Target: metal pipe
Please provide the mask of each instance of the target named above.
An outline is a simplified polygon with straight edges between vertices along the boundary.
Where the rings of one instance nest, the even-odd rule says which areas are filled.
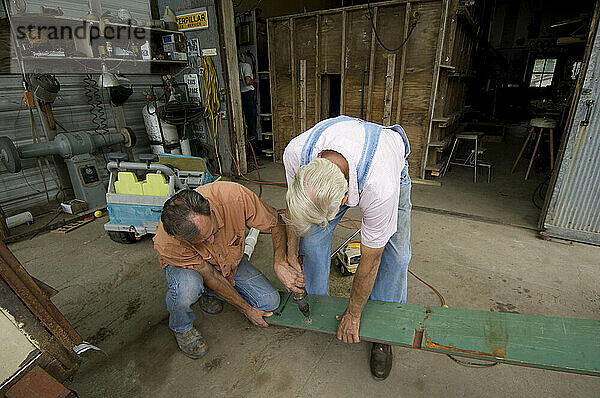
[[[98,148],[127,142],[128,138],[123,132],[102,135],[83,132],[78,133],[63,133],[56,135],[53,141],[40,143],[34,143],[22,145],[18,148],[21,158],[32,158],[41,156],[58,155],[67,159],[80,154],[85,154],[95,152]]]
[[[21,158],[32,158],[42,156],[54,155],[54,154],[58,155],[59,151],[59,147],[57,142],[53,141],[47,142],[26,144],[19,147],[17,149],[19,152]]]
[[[114,171],[123,170],[130,170],[159,171],[164,174],[170,177],[174,177],[175,184],[178,189],[183,189],[185,188],[181,182],[173,169],[168,166],[161,164],[154,163],[146,164],[131,162],[122,161],[122,162],[111,161],[107,163],[107,168],[110,172]]]

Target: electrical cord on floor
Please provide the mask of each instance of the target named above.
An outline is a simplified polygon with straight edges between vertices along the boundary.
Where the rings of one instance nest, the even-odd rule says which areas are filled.
[[[36,237],[40,232],[45,231],[45,230],[56,218],[62,214],[62,210],[60,207],[57,211],[57,214],[51,219],[41,228],[36,231],[29,239],[30,240]]]
[[[247,141],[250,148],[252,152],[255,165],[258,176],[258,181],[261,182],[261,178],[260,171],[255,151],[251,141]],[[263,191],[263,185],[259,183],[259,198],[261,198]]]
[[[498,362],[475,362],[459,359],[449,354],[446,354],[448,358],[449,358],[458,364],[462,366],[468,367],[479,368],[485,368],[494,366],[498,365]]]
[[[550,175],[548,175],[535,189],[532,193],[532,202],[537,209],[541,210],[542,206],[538,205],[536,197],[537,198],[538,196],[540,201],[541,199],[543,205],[543,204],[545,200],[545,196],[549,183]]]
[[[228,143],[226,139],[222,140],[225,142],[227,150],[238,172],[238,175],[248,182],[252,182],[258,184],[266,185],[287,186],[287,182],[273,181],[265,181],[263,180],[259,181],[253,180],[245,176],[241,171],[238,164],[229,147]],[[223,130],[222,125],[222,114],[219,118],[219,122],[221,127],[221,131]]]

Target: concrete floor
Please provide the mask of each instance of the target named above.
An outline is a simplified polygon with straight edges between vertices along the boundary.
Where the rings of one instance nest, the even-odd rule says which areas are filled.
[[[479,170],[477,183],[473,183],[473,169],[452,165],[445,176],[439,179],[441,187],[413,184],[413,203],[418,206],[468,214],[499,221],[505,224],[536,228],[540,215],[540,210],[536,208],[532,201],[532,196],[539,184],[543,182],[550,173],[549,167],[533,167],[528,180],[523,180],[530,160],[522,157],[513,175],[510,171],[527,133],[527,125],[514,125],[506,128],[506,136],[503,142],[484,142],[482,146],[486,150],[483,156],[485,162],[493,164],[492,181],[487,184],[487,169]],[[472,142],[461,146],[457,157],[463,158],[467,156],[466,152],[474,148]],[[540,145],[540,153],[547,155],[545,145]],[[541,207],[544,201],[536,197],[537,204]]]
[[[196,305],[197,326],[208,340],[209,352],[204,359],[191,360],[181,354],[168,327],[164,298],[166,286],[148,237],[132,245],[120,245],[109,240],[102,227],[104,217],[65,235],[46,233],[29,240],[13,244],[9,247],[31,274],[61,291],[52,299],[85,339],[103,348],[105,353],[84,352],[80,370],[66,384],[84,397],[194,396],[256,397],[276,394],[283,397],[316,396],[555,396],[600,396],[600,378],[504,365],[483,369],[464,368],[442,355],[398,348],[394,350],[395,361],[390,377],[382,382],[373,380],[368,369],[369,344],[345,345],[331,336],[276,327],[264,329],[251,326],[245,318],[228,304],[221,315],[207,316]],[[568,317],[600,319],[600,247],[539,240],[533,230],[483,222],[416,209],[412,218],[413,259],[409,268],[440,289],[452,307]],[[417,205],[492,217],[508,224],[535,226],[537,212],[528,198],[517,193],[527,191],[496,171],[497,185],[471,182],[469,171],[451,169],[440,187],[414,185],[413,202]],[[252,260],[277,286],[281,287],[272,270],[272,251],[269,236],[261,235]],[[409,276],[408,302],[438,305],[438,299],[428,287]],[[331,294],[342,296],[349,295],[351,280],[332,271]],[[278,187],[264,187],[263,199],[274,207],[283,208],[285,189]],[[282,180],[283,172],[281,165],[267,164],[260,169],[264,178]],[[352,231],[336,228],[333,245],[337,247]],[[360,213],[354,209],[347,215],[360,217]]]

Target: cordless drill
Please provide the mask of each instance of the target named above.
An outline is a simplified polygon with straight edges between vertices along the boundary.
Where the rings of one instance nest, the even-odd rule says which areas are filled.
[[[303,288],[301,293],[298,293],[294,292],[293,297],[294,300],[297,304],[300,311],[305,317],[309,318],[310,316],[309,302],[308,295],[305,289]],[[302,264],[302,256],[298,256],[298,260],[301,266]]]

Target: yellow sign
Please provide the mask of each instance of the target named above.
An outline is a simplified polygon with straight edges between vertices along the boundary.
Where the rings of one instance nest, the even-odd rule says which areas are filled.
[[[205,9],[200,11],[176,16],[176,19],[179,31],[185,31],[201,29],[208,28],[207,10]]]

